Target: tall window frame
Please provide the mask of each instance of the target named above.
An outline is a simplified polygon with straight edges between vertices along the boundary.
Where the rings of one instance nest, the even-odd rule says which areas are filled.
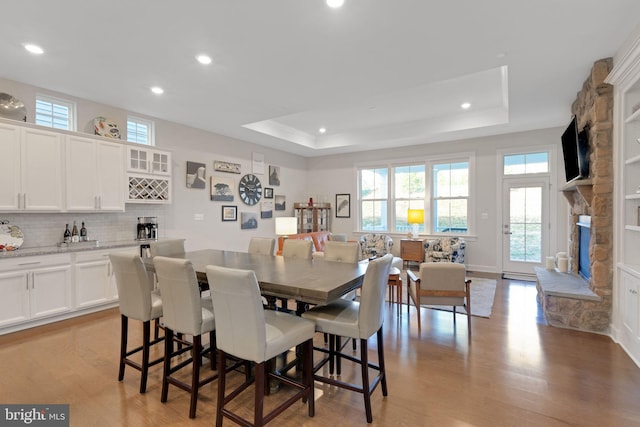
[[[76,104],[75,102],[43,94],[36,94],[36,105],[35,124],[63,130],[77,131],[76,116]]]
[[[130,115],[127,118],[127,141],[144,145],[155,146],[155,125],[153,121]]]
[[[408,209],[424,209],[425,224],[419,225],[419,233],[430,235],[454,235],[471,236],[475,227],[475,204],[474,200],[475,188],[473,177],[475,173],[475,154],[471,152],[465,152],[450,156],[435,156],[419,161],[412,159],[398,160],[383,164],[362,164],[356,166],[357,186],[357,227],[359,232],[380,232],[400,234],[405,234],[413,229],[407,220]],[[433,218],[435,202],[433,196],[433,165],[466,162],[468,174],[466,201],[466,230],[451,230],[444,232],[438,232],[435,228],[435,222]],[[409,191],[409,196],[401,194],[397,189],[399,172],[408,167],[415,167],[424,168],[424,191]],[[385,197],[374,198],[370,195],[363,195],[363,171],[384,170],[386,175],[386,184],[387,192]],[[370,227],[371,221],[367,209],[367,203],[371,204],[374,199],[380,202],[379,206],[381,221],[377,222],[376,227]]]
[[[431,181],[431,208],[430,212],[431,222],[431,231],[435,234],[468,234],[470,227],[471,166],[468,159],[445,159],[433,161],[430,165]]]

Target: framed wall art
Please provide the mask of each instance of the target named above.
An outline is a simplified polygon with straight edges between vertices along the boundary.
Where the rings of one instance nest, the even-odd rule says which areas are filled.
[[[273,188],[265,187],[264,190],[264,198],[267,199],[272,199],[274,194],[273,192]]]
[[[210,197],[211,201],[215,201],[234,202],[234,180],[230,178],[214,176],[210,176]]]
[[[286,199],[284,195],[275,195],[275,210],[278,211],[282,211],[286,210]]]
[[[350,218],[350,194],[336,194],[336,218]]]
[[[269,167],[269,185],[278,186],[280,185],[280,167],[271,165]]]
[[[257,217],[257,213],[255,212],[242,212],[241,215],[241,229],[256,229],[258,225]]]
[[[187,161],[186,166],[186,184],[187,188],[205,189],[206,185],[206,179],[205,177],[206,165],[202,163]]]
[[[241,172],[241,166],[240,164],[221,161],[214,161],[213,166],[214,170],[216,171],[230,173],[240,174]]]
[[[222,205],[222,221],[237,221],[237,206],[226,205]]]
[[[273,216],[273,202],[271,201],[263,201],[261,204],[261,210],[260,214],[262,219],[268,218],[272,218]]]

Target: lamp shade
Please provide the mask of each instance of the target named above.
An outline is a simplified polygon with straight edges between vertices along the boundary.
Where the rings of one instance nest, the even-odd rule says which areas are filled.
[[[297,221],[296,217],[275,217],[275,234],[283,236],[287,235],[296,234],[297,232]]]
[[[420,224],[424,223],[424,210],[422,209],[409,209],[408,212],[408,223],[411,224]]]

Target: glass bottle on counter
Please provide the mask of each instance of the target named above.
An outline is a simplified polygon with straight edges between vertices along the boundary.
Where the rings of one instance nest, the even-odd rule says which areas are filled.
[[[80,235],[80,241],[84,241],[83,242],[88,240],[87,231],[84,221],[83,220],[81,224]]]
[[[67,222],[66,227],[63,236],[63,242],[66,243],[71,243],[71,232],[69,228],[69,224]]]
[[[71,242],[74,243],[80,242],[79,241],[79,234],[78,229],[76,223],[76,221],[74,221],[72,230],[71,235]]]

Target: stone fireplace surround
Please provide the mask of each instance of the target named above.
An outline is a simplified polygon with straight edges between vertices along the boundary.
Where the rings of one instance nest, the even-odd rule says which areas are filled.
[[[545,317],[549,325],[602,333],[608,333],[612,310],[613,280],[613,99],[613,86],[604,82],[614,63],[610,57],[595,62],[590,73],[572,106],[572,113],[577,116],[579,130],[588,129],[590,152],[590,170],[591,176],[587,179],[568,184],[562,190],[570,205],[570,232],[569,255],[571,259],[571,270],[576,277],[562,277],[538,269],[538,297],[542,304]],[[580,215],[591,215],[591,236],[589,250],[591,277],[587,283],[577,275],[578,265],[579,228],[577,224]],[[571,280],[573,286],[582,288],[574,292],[545,292],[545,289],[553,289],[556,284],[565,279]]]

